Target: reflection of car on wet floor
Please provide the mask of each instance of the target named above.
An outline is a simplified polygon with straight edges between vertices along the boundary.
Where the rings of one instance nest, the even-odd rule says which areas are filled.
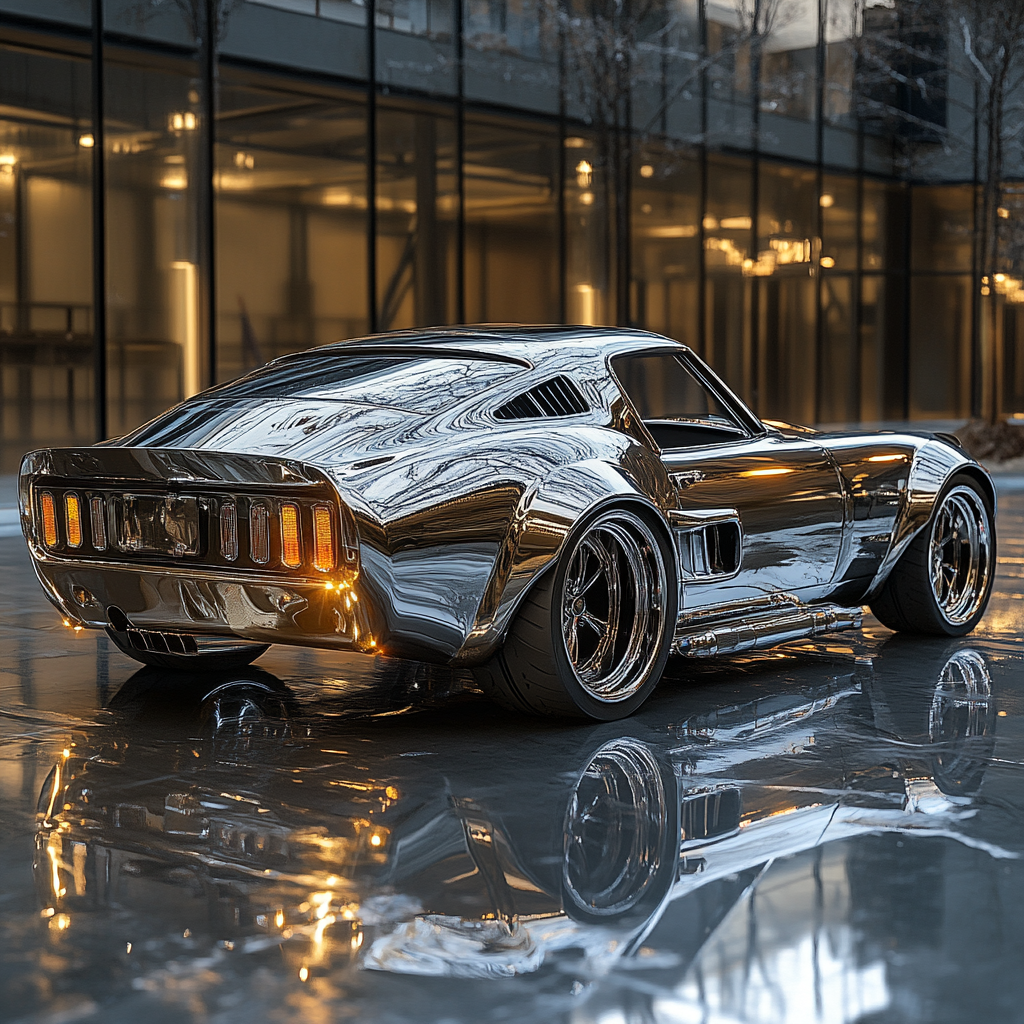
[[[764,862],[852,835],[881,831],[947,836],[984,847],[964,829],[994,744],[995,712],[985,657],[973,648],[888,644],[873,664],[850,664],[815,688],[758,686],[756,697],[690,714],[667,729],[605,724],[533,737],[522,750],[508,751],[499,730],[457,723],[447,742],[430,732],[429,750],[409,748],[415,725],[393,716],[380,728],[345,729],[305,717],[289,691],[265,672],[246,670],[169,694],[158,674],[143,669],[116,695],[109,722],[73,739],[40,794],[35,882],[46,913],[58,915],[104,906],[129,914],[134,934],[189,934],[244,950],[277,945],[306,965],[342,951],[366,967],[410,973],[497,976],[531,971],[560,951],[582,950],[593,962],[635,953],[668,904],[714,882],[754,879]],[[919,687],[906,684],[908,656],[920,675],[922,658],[931,658],[930,675]]]
[[[190,399],[116,442],[80,449],[50,449],[26,455],[20,479],[22,524],[43,590],[74,629],[104,629],[123,652],[145,664],[194,670],[248,664],[274,643],[383,654],[473,669],[487,694],[510,708],[540,714],[616,721],[637,710],[655,687],[670,654],[708,658],[857,627],[865,604],[892,630],[954,637],[971,632],[985,611],[993,580],[995,491],[987,473],[949,434],[831,433],[760,419],[685,345],[649,333],[605,328],[488,326],[401,332],[298,352]]]

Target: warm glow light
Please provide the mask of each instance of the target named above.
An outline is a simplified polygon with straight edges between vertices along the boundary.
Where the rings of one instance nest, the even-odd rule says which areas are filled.
[[[747,216],[742,216],[738,217],[730,217],[721,219],[720,224],[721,228],[727,230],[750,230],[752,227],[752,219]]]
[[[84,134],[78,138],[78,146],[85,148],[92,148],[95,144],[94,136],[91,134]]]
[[[233,162],[236,167],[240,169],[250,170],[254,169],[255,163],[255,159],[253,155],[245,152],[240,151],[235,153]]]
[[[381,846],[383,841],[382,837],[378,834],[373,834],[370,839],[371,846],[377,847]]]
[[[998,217],[1002,219],[1009,219],[1010,215],[1009,209],[1005,207],[997,207],[997,213]]]
[[[302,966],[299,970],[298,975],[301,981],[303,982],[307,981],[309,974],[307,966]]]
[[[161,177],[160,182],[161,187],[166,189],[178,191],[185,190],[188,186],[188,179],[184,168],[175,168],[168,171]]]
[[[823,256],[820,260],[820,264],[823,268],[827,269],[831,269],[835,267],[835,258],[828,256]]]
[[[998,273],[994,275],[994,279],[996,283],[1003,283],[1006,279],[1006,275],[1002,273]]]
[[[314,555],[313,560],[315,568],[319,571],[326,572],[333,570],[336,563],[336,559],[333,532],[332,513],[330,507],[323,505],[317,505],[313,507],[314,530]],[[333,586],[328,584],[328,590]]]
[[[195,130],[197,126],[197,119],[195,114],[189,110],[185,112],[176,112],[171,114],[168,119],[168,126],[171,131],[188,131]]]
[[[696,237],[698,230],[696,225],[664,225],[643,229],[641,233],[645,236],[652,238],[691,238]]]
[[[644,178],[651,178],[654,174],[654,169],[652,165],[648,164],[645,164],[640,167],[640,176]]]
[[[878,455],[870,457],[866,460],[869,462],[879,463],[899,461],[904,461],[906,457],[902,454],[891,454],[887,455]]]
[[[67,539],[69,546],[77,548],[81,546],[82,540],[82,527],[80,502],[77,495],[70,493],[65,496],[65,509],[67,533]]]
[[[55,547],[58,542],[54,497],[48,492],[43,492],[40,496],[40,505],[42,517],[44,543],[49,547]]]
[[[739,475],[743,477],[764,477],[784,475],[794,472],[791,468],[774,467],[772,468],[767,468],[750,470],[741,472]]]
[[[17,157],[12,154],[0,154],[0,166],[14,166],[17,162]]]
[[[283,564],[290,568],[298,568],[301,564],[301,551],[299,531],[299,507],[293,503],[282,503],[280,510],[282,544],[281,557]]]
[[[819,205],[823,208],[830,208],[834,205],[835,199],[831,194],[823,193],[819,199]]]
[[[576,164],[576,179],[577,183],[580,188],[589,188],[592,182],[593,176],[593,166],[589,161],[581,160]]]
[[[283,911],[278,911],[275,916],[274,922],[276,927],[281,928],[283,925],[285,920]]]
[[[593,193],[589,192],[582,192],[579,198],[582,205],[588,206],[593,204],[594,198]]]
[[[580,149],[585,147],[586,143],[582,137],[574,136],[569,136],[565,138],[564,143],[565,148],[572,149]]]

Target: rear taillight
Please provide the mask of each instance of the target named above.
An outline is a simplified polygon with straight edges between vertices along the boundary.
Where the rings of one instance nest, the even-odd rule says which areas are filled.
[[[95,496],[90,499],[90,520],[93,548],[98,551],[104,551],[107,545],[106,524],[106,512],[103,498]]]
[[[299,517],[299,507],[293,503],[287,502],[280,505],[281,543],[281,561],[287,568],[298,568],[301,564],[301,551]]]
[[[67,535],[67,542],[70,547],[77,548],[82,545],[82,522],[80,501],[77,495],[69,492],[65,497],[65,515]]]
[[[266,564],[270,559],[269,513],[267,507],[261,503],[253,503],[250,508],[250,556],[252,561],[258,564]]]
[[[336,564],[336,557],[333,530],[333,518],[331,508],[325,505],[316,505],[313,509],[314,539],[314,552],[313,559],[315,568],[322,572],[328,572],[334,569]]]
[[[42,519],[44,544],[51,548],[56,547],[58,538],[55,503],[53,495],[48,492],[43,492],[40,496],[40,507]]]
[[[219,517],[220,549],[221,556],[228,561],[236,561],[239,552],[237,508],[233,502],[226,502],[221,505]]]

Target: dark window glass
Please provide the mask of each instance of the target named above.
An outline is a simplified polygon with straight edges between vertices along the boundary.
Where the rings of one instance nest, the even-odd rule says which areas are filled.
[[[676,355],[659,355],[622,356],[613,361],[613,368],[621,386],[645,422],[651,420],[682,421],[729,427],[737,426],[735,419],[708,388],[689,371]]]
[[[217,368],[219,380],[227,380],[287,353],[364,334],[368,328],[366,264],[367,230],[365,105],[359,100],[255,87],[226,73],[219,90],[220,114],[216,152]]]
[[[93,440],[93,372],[91,172],[93,148],[88,62],[0,47],[0,245],[0,473],[16,473],[24,452],[41,446],[89,443]]]

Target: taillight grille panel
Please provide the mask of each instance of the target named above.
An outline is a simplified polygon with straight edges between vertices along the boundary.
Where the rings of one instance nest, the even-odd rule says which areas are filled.
[[[336,571],[355,571],[358,566],[358,540],[351,512],[317,487],[316,493],[285,497],[279,494],[203,492],[198,488],[174,495],[143,488],[98,490],[88,487],[46,483],[34,487],[34,508],[37,536],[47,550],[79,558],[91,557],[156,564],[201,564],[236,569],[266,570],[314,578]],[[198,512],[198,543],[180,544],[183,528],[195,525]]]

